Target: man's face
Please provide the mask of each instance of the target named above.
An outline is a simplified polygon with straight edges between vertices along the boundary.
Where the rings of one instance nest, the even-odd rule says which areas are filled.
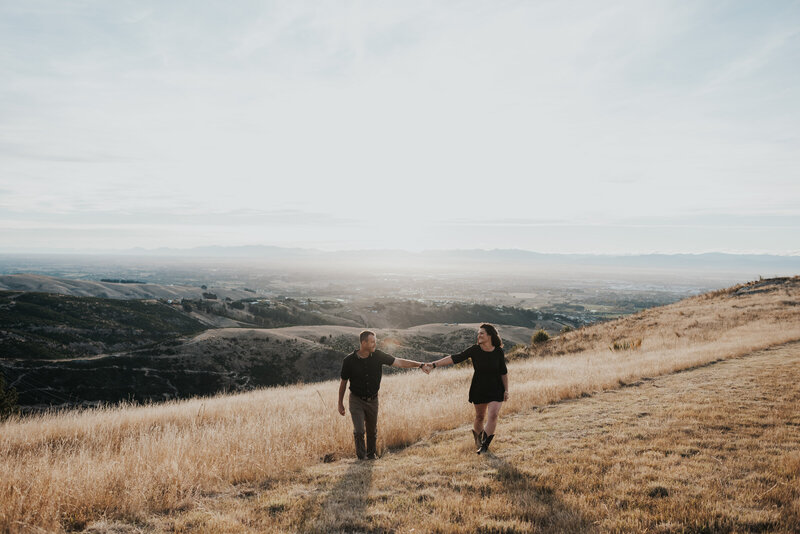
[[[361,347],[362,349],[371,353],[376,350],[377,342],[375,335],[369,335],[366,340],[361,342]]]

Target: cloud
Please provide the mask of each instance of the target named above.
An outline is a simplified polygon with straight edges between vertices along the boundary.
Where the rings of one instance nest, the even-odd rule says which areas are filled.
[[[649,216],[633,217],[621,216],[592,220],[588,218],[570,221],[565,220],[517,219],[495,219],[494,222],[515,224],[528,223],[539,225],[544,224],[563,224],[567,223],[623,225],[629,224],[654,225],[660,225],[693,224],[726,226],[735,224],[751,226],[800,226],[800,209],[792,213],[783,214],[767,213],[717,213],[707,212],[689,213],[673,216]]]
[[[31,142],[27,143],[0,141],[0,158],[18,159],[45,162],[101,163],[106,162],[131,161],[132,158],[97,151],[91,152],[84,152],[83,154],[50,152],[46,148]]]
[[[796,77],[798,5],[780,2],[742,10],[731,4],[657,2],[461,2],[431,2],[306,4],[293,2],[240,3],[235,7],[207,2],[136,3],[48,2],[0,5],[0,71],[0,186],[7,191],[0,204],[21,214],[85,217],[80,224],[109,223],[102,212],[174,225],[208,219],[215,228],[284,224],[309,229],[369,224],[376,229],[369,242],[380,241],[379,229],[402,242],[404,225],[422,230],[450,221],[453,226],[510,224],[518,226],[588,224],[656,215],[667,218],[702,212],[788,214],[800,201],[796,169],[800,167],[800,87]]]
[[[88,209],[56,214],[50,212],[38,213],[16,210],[11,206],[0,207],[0,219],[5,219],[6,228],[51,228],[57,226],[61,227],[88,228],[92,227],[105,228],[134,227],[139,226],[151,228],[162,226],[185,226],[200,225],[220,227],[257,226],[341,227],[359,224],[357,220],[324,213],[317,213],[294,209],[268,211],[246,210],[219,212],[206,212],[188,207],[177,208],[173,210],[160,210],[154,209],[130,211]]]

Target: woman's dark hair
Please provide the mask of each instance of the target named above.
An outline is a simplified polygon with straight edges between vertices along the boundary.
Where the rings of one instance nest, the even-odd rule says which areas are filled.
[[[487,323],[482,323],[479,328],[484,329],[485,332],[490,336],[493,346],[497,348],[497,347],[502,348],[503,344],[496,327],[491,324]]]

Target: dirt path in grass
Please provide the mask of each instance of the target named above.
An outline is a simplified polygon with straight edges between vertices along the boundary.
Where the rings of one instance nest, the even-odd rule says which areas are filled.
[[[491,455],[475,455],[469,426],[438,434],[399,451],[385,451],[383,457],[373,463],[349,460],[313,465],[285,480],[254,486],[240,486],[226,494],[205,496],[186,512],[150,518],[140,524],[96,523],[89,531],[126,532],[497,532],[800,532],[800,342],[790,344],[719,362],[579,399],[531,409],[524,413],[501,418]]]

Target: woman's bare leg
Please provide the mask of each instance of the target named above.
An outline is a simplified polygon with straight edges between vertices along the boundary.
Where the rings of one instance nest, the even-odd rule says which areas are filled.
[[[488,403],[488,419],[486,424],[485,429],[487,435],[494,435],[500,410],[502,406],[502,402],[493,401],[493,402]],[[486,407],[486,404],[480,406]],[[487,411],[484,407],[484,413]]]
[[[473,429],[477,434],[479,434],[484,431],[484,424],[486,416],[488,404],[474,404],[475,412],[475,418],[474,422]]]

